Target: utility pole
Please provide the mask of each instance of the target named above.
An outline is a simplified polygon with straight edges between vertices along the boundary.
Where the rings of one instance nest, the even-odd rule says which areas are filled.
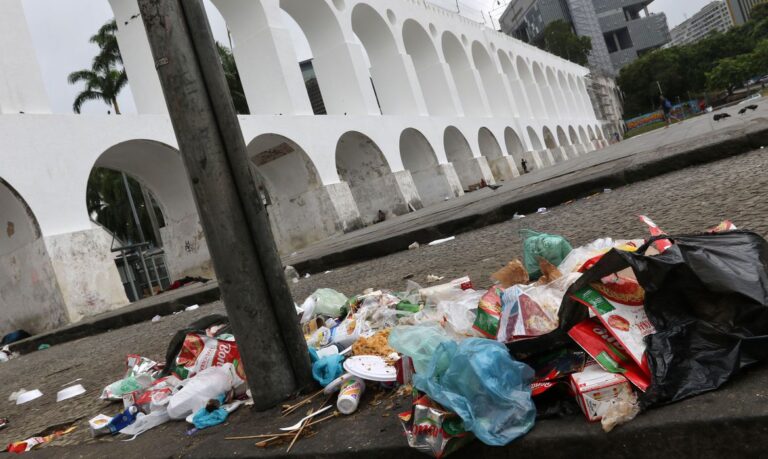
[[[259,196],[256,180],[248,164],[246,147],[214,42],[202,0],[139,0],[140,8],[171,119],[190,181],[226,309],[237,341],[256,409],[269,409],[292,395],[311,386],[312,379],[307,348],[275,245],[265,208]]]

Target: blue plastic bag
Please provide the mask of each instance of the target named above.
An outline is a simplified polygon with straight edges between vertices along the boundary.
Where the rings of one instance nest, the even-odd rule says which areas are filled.
[[[325,387],[344,373],[342,363],[346,357],[339,354],[327,356],[320,358],[315,349],[309,348],[310,358],[312,365],[312,373],[314,378],[321,386]]]
[[[489,445],[502,446],[527,433],[534,425],[536,410],[532,400],[530,385],[534,376],[533,370],[525,364],[512,359],[505,346],[493,340],[471,338],[458,343],[447,341],[440,344],[434,354],[427,372],[413,376],[415,387],[446,408],[455,412],[461,417],[467,430],[472,431],[480,440]]]
[[[443,328],[437,325],[429,326],[398,326],[392,329],[388,339],[388,345],[398,352],[409,357],[413,360],[413,364],[414,368],[417,373],[422,373],[427,371],[433,354],[440,343],[450,340],[450,338]]]

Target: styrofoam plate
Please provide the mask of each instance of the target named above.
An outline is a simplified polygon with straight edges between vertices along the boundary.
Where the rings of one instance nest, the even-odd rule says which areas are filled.
[[[351,374],[366,380],[381,382],[390,382],[396,380],[396,370],[394,366],[388,365],[382,357],[376,356],[354,356],[345,360],[344,365],[344,369]]]

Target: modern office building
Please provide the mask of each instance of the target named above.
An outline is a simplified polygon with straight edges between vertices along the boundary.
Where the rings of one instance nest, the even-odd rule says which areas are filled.
[[[729,10],[732,20],[735,25],[741,25],[750,20],[752,8],[758,4],[766,2],[768,0],[726,0],[727,6]]]
[[[705,6],[697,13],[671,30],[671,34],[672,40],[669,45],[672,46],[677,46],[694,43],[714,32],[724,32],[733,26],[734,23],[727,5],[724,1],[718,0],[710,3]]]
[[[671,40],[665,14],[650,14],[647,7],[654,0],[513,0],[499,19],[502,31],[532,44],[539,41],[544,30],[548,24],[556,20],[562,20],[571,24],[577,34],[591,37],[593,45],[593,51],[590,57],[590,67],[604,74],[617,75],[620,69],[644,53],[659,48]]]

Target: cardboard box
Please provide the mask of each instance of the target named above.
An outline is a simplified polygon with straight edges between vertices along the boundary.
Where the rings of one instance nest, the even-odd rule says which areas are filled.
[[[632,391],[629,381],[622,375],[606,372],[596,362],[590,361],[582,372],[572,374],[570,378],[571,387],[581,408],[587,419],[591,422],[600,420],[611,400],[623,398],[630,396]]]

